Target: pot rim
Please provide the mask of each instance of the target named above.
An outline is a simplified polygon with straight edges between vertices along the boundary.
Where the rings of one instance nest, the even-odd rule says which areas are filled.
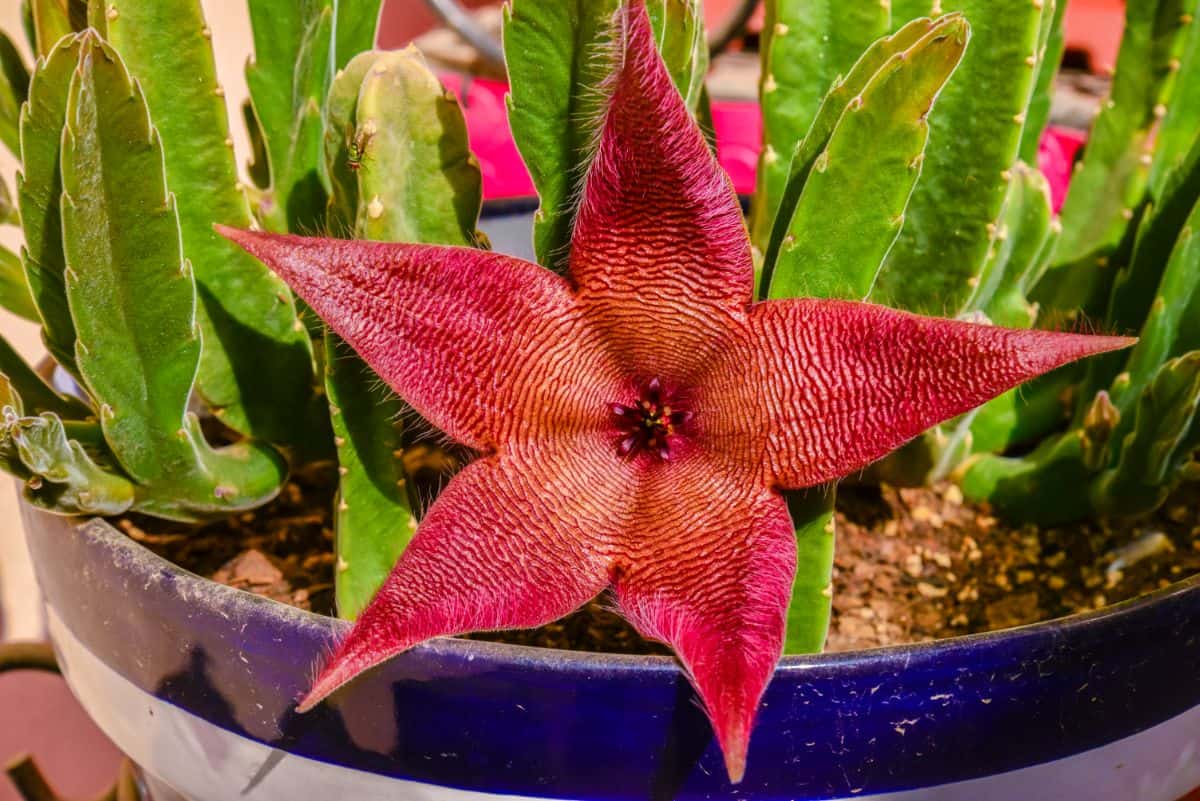
[[[915,643],[906,643],[846,651],[805,654],[784,654],[776,666],[777,671],[800,671],[821,667],[836,667],[878,662],[908,662],[927,659],[949,650],[960,650],[1004,640],[1013,640],[1112,624],[1172,597],[1200,591],[1200,572],[1155,591],[1103,608],[1024,625]],[[435,649],[447,654],[473,652],[482,652],[499,661],[559,669],[621,671],[633,669],[677,670],[677,662],[673,656],[624,654],[582,651],[467,639],[455,636],[433,638],[409,649]],[[348,629],[351,622],[305,610],[206,578],[159,555],[119,530],[105,518],[75,518],[75,526],[82,529],[98,529],[162,568],[237,594],[233,596],[259,604],[268,604],[276,616],[302,624]]]

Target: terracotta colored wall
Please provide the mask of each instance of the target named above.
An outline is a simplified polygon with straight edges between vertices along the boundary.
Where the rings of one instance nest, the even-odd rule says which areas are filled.
[[[438,20],[428,8],[423,0],[386,0],[379,35],[380,46],[387,48],[394,48],[402,46],[438,24]],[[475,8],[491,4],[498,4],[498,0],[459,0],[460,4],[468,8]]]
[[[380,32],[380,45],[391,48],[402,46],[437,24],[437,19],[428,9],[423,0],[386,0],[383,21]],[[726,17],[736,7],[740,4],[740,0],[705,0],[705,12],[710,25]],[[498,5],[501,0],[458,0],[463,7],[476,8],[487,5]],[[761,26],[761,7],[755,17]]]
[[[1090,54],[1092,68],[1101,72],[1111,72],[1114,66],[1122,34],[1125,0],[1070,0],[1064,25],[1068,48],[1085,51]]]
[[[1093,67],[1105,71],[1111,70],[1120,39],[1124,0],[1070,0],[1067,23],[1068,46],[1092,52]],[[436,25],[437,21],[422,0],[387,0],[380,35],[380,45],[391,48],[402,46]],[[739,0],[705,0],[706,15],[711,26],[724,18],[739,4]],[[463,6],[474,8],[490,4],[498,4],[501,0],[460,0]],[[761,26],[761,7],[751,23],[752,29]]]

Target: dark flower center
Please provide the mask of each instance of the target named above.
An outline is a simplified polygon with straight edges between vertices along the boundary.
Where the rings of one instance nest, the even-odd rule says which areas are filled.
[[[662,460],[668,460],[671,456],[672,443],[693,418],[693,413],[685,408],[681,398],[675,393],[666,392],[658,378],[647,381],[642,387],[637,400],[633,405],[614,403],[609,406],[618,433],[617,450],[619,456],[631,458],[645,453]]]

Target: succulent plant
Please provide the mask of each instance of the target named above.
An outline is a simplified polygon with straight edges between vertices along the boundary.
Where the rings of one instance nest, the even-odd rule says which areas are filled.
[[[1108,330],[1141,334],[1141,343],[1125,358],[1106,358],[1088,368],[1054,377],[1014,407],[1008,444],[1028,452],[1020,456],[975,455],[957,468],[968,494],[987,498],[1009,516],[1054,523],[1092,515],[1131,515],[1154,510],[1180,482],[1197,475],[1193,459],[1200,437],[1195,417],[1200,343],[1191,332],[1195,311],[1189,307],[1200,277],[1200,255],[1191,241],[1200,213],[1200,27],[1194,21],[1200,5],[1190,1],[1129,4],[1125,34],[1110,99],[1104,104],[1062,212],[1062,236],[1049,268],[1030,294],[1049,318],[1086,318]],[[1066,431],[1056,430],[1068,418]]]
[[[7,344],[1,349],[11,402],[6,408],[6,452],[30,502],[62,513],[115,514],[130,510],[175,519],[200,520],[258,506],[276,494],[292,464],[333,457],[336,447],[314,342],[285,284],[212,230],[212,224],[310,225],[325,218],[324,101],[336,68],[373,44],[380,2],[312,2],[301,9],[268,0],[250,2],[258,42],[248,78],[253,94],[252,127],[266,159],[253,170],[266,184],[250,188],[239,182],[222,89],[216,80],[210,35],[197,0],[111,4],[56,0],[30,0],[25,8],[30,45],[39,58],[30,76],[9,39],[0,40],[0,139],[21,158],[16,197],[26,245],[20,257],[0,250],[0,299],[9,310],[41,322],[44,342],[57,363],[73,376],[84,401],[61,395],[25,366]],[[224,425],[211,433],[223,446],[211,447],[196,410]],[[0,220],[16,222],[7,191],[0,195]]]
[[[46,342],[86,389],[90,409],[73,402],[68,409],[29,371],[7,372],[16,394],[37,414],[62,414],[95,427],[102,435],[91,437],[93,450],[50,446],[61,439],[28,436],[31,430],[20,417],[9,423],[23,466],[30,474],[26,492],[31,501],[59,508],[77,500],[75,511],[117,513],[129,507],[171,518],[189,519],[250,508],[272,497],[287,473],[281,454],[267,444],[250,439],[217,449],[210,446],[188,404],[201,360],[201,330],[196,321],[197,291],[190,263],[181,249],[180,216],[165,177],[163,141],[151,125],[145,97],[113,50],[91,30],[63,38],[39,65],[30,84],[31,99],[22,120],[24,171],[19,186],[22,219],[28,220],[26,264],[34,297],[46,323]],[[112,481],[96,482],[92,491],[60,491],[74,473],[60,458],[90,456],[89,470],[110,474]],[[52,120],[56,147],[37,133]],[[50,429],[61,434],[63,428],[55,419]],[[52,82],[55,74],[68,76],[67,82]],[[108,497],[120,487],[120,498]]]
[[[1096,515],[1134,515],[1151,511],[1180,483],[1198,472],[1191,459],[1198,444],[1188,379],[1195,367],[1186,306],[1196,279],[1190,240],[1200,188],[1200,30],[1196,0],[1167,0],[1130,4],[1111,97],[1101,109],[1060,217],[1053,213],[1048,184],[1033,165],[1049,112],[1049,98],[1062,49],[1065,3],[993,2],[848,2],[825,14],[809,0],[769,2],[763,48],[764,144],[751,228],[771,292],[848,297],[1016,327],[1076,325],[1143,337],[1137,351],[1066,369],[928,433],[870,472],[904,484],[954,476],[971,497],[989,501],[1010,517],[1049,524]],[[972,24],[972,44],[928,116],[929,140],[913,163],[915,187],[896,176],[835,201],[824,196],[821,183],[850,187],[846,178],[815,170],[838,143],[821,141],[831,125],[848,123],[867,73],[922,32],[912,16],[961,13]],[[890,197],[899,238],[853,257],[840,245],[883,221],[882,207],[867,219],[861,216]],[[892,34],[859,51],[882,28]],[[871,148],[858,146],[855,168]],[[822,101],[816,87],[834,84]],[[877,166],[860,175],[884,176]]]
[[[705,704],[733,781],[740,781],[757,703],[782,652],[796,569],[796,536],[781,490],[817,486],[860,469],[920,432],[1035,376],[1084,356],[1129,346],[1129,339],[1007,329],[912,315],[875,305],[809,298],[754,303],[754,263],[738,200],[657,50],[647,8],[635,1],[614,16],[616,52],[608,71],[599,134],[572,220],[566,274],[475,248],[295,237],[221,227],[221,231],[271,267],[401,396],[438,428],[482,455],[453,479],[429,510],[393,571],[299,706],[306,711],[360,672],[430,637],[489,629],[535,627],[557,619],[611,587],[621,612],[638,630],[673,647]],[[966,43],[966,24],[955,17],[931,29],[880,81],[882,118],[907,133],[918,153],[926,132],[920,120],[932,93],[918,91],[949,73]],[[871,83],[856,120],[869,133],[878,129]]]
[[[988,501],[1010,518],[1056,524],[1091,516],[1131,516],[1154,510],[1177,486],[1197,473],[1192,457],[1200,441],[1193,384],[1200,345],[1190,334],[1188,304],[1200,275],[1191,241],[1200,189],[1200,26],[1193,23],[1200,7],[1195,0],[1166,0],[1127,5],[1125,33],[1110,97],[1102,106],[1059,218],[1053,215],[1045,179],[1024,162],[1045,118],[1044,92],[1063,10],[1043,7],[1052,27],[1037,38],[1051,54],[1040,56],[1039,79],[1014,118],[1025,121],[1021,145],[1006,152],[1004,200],[987,229],[983,258],[955,262],[973,265],[966,297],[930,294],[958,315],[1011,326],[1085,326],[1142,338],[1130,354],[1107,356],[1086,367],[1065,369],[1021,392],[1012,393],[919,440],[883,470],[890,478],[910,481],[950,475],[961,481],[967,496]],[[939,121],[954,111],[958,96],[942,97],[930,117],[934,130],[927,160],[944,147],[937,138]],[[888,261],[880,276],[885,291],[889,273],[905,284],[914,271]],[[953,238],[968,229],[949,217],[930,241]],[[971,156],[943,156],[960,175],[972,175]],[[967,97],[960,111],[981,116],[988,108]],[[884,295],[884,302],[913,308],[911,298]],[[915,203],[926,180],[924,175],[913,198]]]
[[[909,482],[949,475],[1008,514],[1042,521],[1147,511],[1197,472],[1200,345],[1192,328],[1200,251],[1192,236],[1200,213],[1200,0],[1132,2],[1112,98],[1100,115],[1061,219],[1034,164],[1062,47],[1063,2],[1039,0],[769,0],[762,41],[764,146],[748,222],[715,160],[705,75],[709,61],[698,0],[510,1],[504,20],[511,128],[541,198],[533,233],[538,266],[494,254],[476,228],[482,194],[461,111],[415,51],[372,51],[380,0],[248,0],[255,45],[244,117],[256,155],[241,182],[200,0],[26,0],[26,33],[37,60],[32,70],[0,35],[0,139],[22,162],[15,193],[0,185],[0,223],[22,225],[22,254],[0,250],[0,305],[39,323],[60,375],[50,384],[0,339],[0,465],[21,479],[28,502],[65,515],[141,513],[196,522],[260,506],[276,494],[292,468],[336,460],[337,607],[358,625],[317,681],[306,708],[370,664],[434,635],[551,621],[610,586],[635,627],[674,646],[705,704],[734,780],[741,776],[755,707],[780,653],[820,650],[829,620],[835,481],[915,438],[871,471]],[[433,426],[480,452],[421,518],[401,456],[412,429]],[[1140,333],[1136,348],[1057,369],[1017,393],[1016,384],[1083,356],[1122,348]],[[1090,320],[1115,336],[1093,337],[1049,331],[1071,320]],[[319,232],[376,243],[286,236]]]

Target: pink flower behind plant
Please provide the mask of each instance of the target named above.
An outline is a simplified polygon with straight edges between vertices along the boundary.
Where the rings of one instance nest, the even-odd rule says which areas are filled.
[[[1086,140],[1084,133],[1063,128],[1049,127],[1042,139],[1039,150],[1038,166],[1049,183],[1052,199],[1052,207],[1056,214],[1060,210],[1065,200],[1073,171],[1076,157]]]

